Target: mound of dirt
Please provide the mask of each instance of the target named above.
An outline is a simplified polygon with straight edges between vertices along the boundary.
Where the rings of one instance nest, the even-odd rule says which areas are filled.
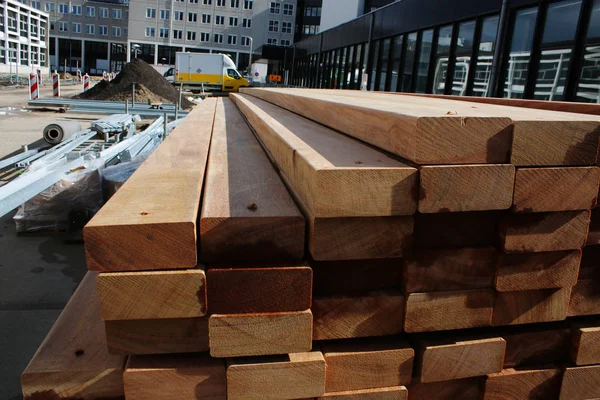
[[[140,59],[134,59],[124,67],[120,73],[110,82],[102,81],[97,84],[86,92],[73,97],[82,99],[95,100],[123,101],[126,99],[131,99],[132,85],[136,83],[136,102],[159,101],[165,103],[171,103],[175,104],[179,98],[177,89],[152,67]],[[193,104],[183,96],[181,106],[184,110],[191,108]]]

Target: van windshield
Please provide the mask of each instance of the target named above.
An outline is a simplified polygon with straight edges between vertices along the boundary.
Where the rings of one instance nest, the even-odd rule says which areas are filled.
[[[241,77],[239,73],[234,69],[229,68],[228,70],[227,68],[227,75],[232,78],[237,79]]]
[[[168,69],[164,74],[164,78],[165,77],[173,76],[174,74],[174,68],[172,68]]]

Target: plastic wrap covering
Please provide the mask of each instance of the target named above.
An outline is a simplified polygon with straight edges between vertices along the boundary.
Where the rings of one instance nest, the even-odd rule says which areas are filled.
[[[131,161],[122,163],[105,168],[102,172],[102,177],[104,193],[104,197],[107,202],[125,182],[137,169],[142,164],[146,157],[136,157]]]
[[[82,227],[103,205],[103,198],[100,168],[102,164],[95,160],[86,163],[85,168],[72,172],[56,183],[19,207],[17,213],[14,217],[17,233],[29,233],[43,231],[71,231]]]
[[[66,139],[75,133],[81,131],[81,123],[73,121],[57,121],[46,126],[43,131],[43,136],[44,140],[50,144],[55,145]]]

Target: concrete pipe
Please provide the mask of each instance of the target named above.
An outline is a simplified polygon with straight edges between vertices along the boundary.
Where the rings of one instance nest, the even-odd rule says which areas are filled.
[[[74,134],[76,132],[81,131],[81,123],[73,121],[57,121],[59,122],[52,123],[46,126],[43,131],[43,137],[45,141],[52,145],[55,145]]]

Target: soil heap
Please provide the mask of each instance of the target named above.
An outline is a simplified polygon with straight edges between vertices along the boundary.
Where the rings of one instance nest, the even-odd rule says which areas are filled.
[[[126,64],[120,73],[111,82],[101,81],[89,90],[74,97],[82,99],[95,100],[123,101],[126,99],[131,99],[132,87],[135,82],[136,86],[136,102],[145,102],[149,101],[153,102],[176,103],[179,98],[178,90],[150,65],[140,59],[134,59],[130,63]],[[181,107],[188,110],[194,104],[182,96],[182,102]]]

